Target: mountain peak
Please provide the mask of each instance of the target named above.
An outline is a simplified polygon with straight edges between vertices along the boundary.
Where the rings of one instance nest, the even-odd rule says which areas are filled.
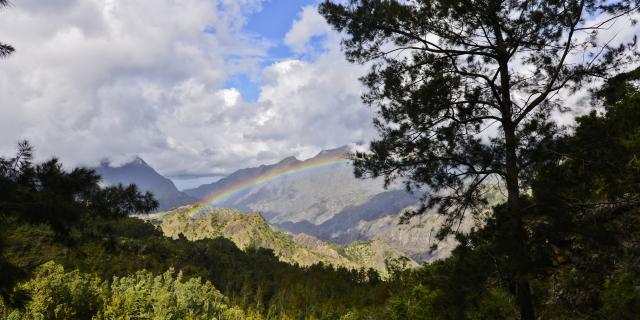
[[[175,186],[171,180],[161,175],[140,157],[136,156],[133,160],[119,166],[114,166],[107,161],[103,161],[95,170],[101,177],[104,185],[114,185],[121,184],[125,185],[132,184],[136,184],[141,191],[147,191],[152,193],[160,203],[159,210],[165,210],[182,205],[195,202],[196,200],[179,191]]]
[[[319,157],[323,157],[337,155],[346,155],[350,153],[350,149],[347,145],[332,149],[323,150],[317,154],[314,158]]]
[[[129,164],[137,165],[148,166],[149,166],[141,157],[137,156],[136,156],[133,161],[132,160]]]
[[[104,159],[100,161],[99,166],[99,167],[106,168],[122,168],[130,166],[148,167],[151,168],[140,156],[136,156],[133,160],[123,163],[120,165],[113,165],[111,161],[107,158]]]
[[[294,164],[300,162],[296,157],[292,156],[285,158],[281,160],[278,164]]]

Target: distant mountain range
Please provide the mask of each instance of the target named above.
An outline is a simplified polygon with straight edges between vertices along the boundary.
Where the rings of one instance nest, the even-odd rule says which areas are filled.
[[[213,195],[223,193],[237,185],[249,184],[264,177],[278,176],[277,178],[260,184],[252,185],[243,192],[216,204],[220,207],[236,208],[245,211],[261,212],[270,223],[288,225],[287,223],[306,223],[317,225],[328,221],[348,207],[363,205],[377,195],[385,192],[382,181],[355,179],[351,165],[345,161],[333,163],[332,159],[344,159],[350,150],[346,147],[323,151],[314,157],[303,161],[290,156],[275,164],[239,170],[214,183],[204,185],[194,189],[184,190],[186,194],[205,201]],[[302,170],[299,174],[279,175],[279,173]],[[399,212],[394,208],[390,214]],[[313,166],[318,163],[327,165]],[[310,170],[304,170],[308,167],[314,167]]]
[[[106,185],[112,185],[121,184],[126,185],[131,184],[135,184],[143,191],[148,191],[154,194],[159,203],[158,211],[164,211],[187,204],[191,204],[199,200],[179,191],[175,186],[171,180],[161,175],[157,172],[142,159],[138,157],[136,159],[121,166],[113,167],[107,162],[101,163],[99,167],[95,168],[96,172],[102,177],[102,183]]]
[[[267,222],[280,230],[326,242],[346,245],[354,242],[380,240],[408,254],[417,261],[429,261],[447,256],[451,248],[451,242],[440,243],[440,248],[432,253],[429,249],[435,242],[435,230],[439,224],[439,217],[432,214],[414,218],[409,225],[398,225],[399,217],[406,209],[418,204],[419,195],[410,194],[399,186],[384,189],[382,181],[356,179],[353,174],[353,167],[346,159],[349,149],[344,147],[320,152],[315,157],[302,161],[290,156],[274,164],[239,170],[215,182],[179,192],[169,179],[161,176],[140,158],[132,162],[115,168],[105,164],[96,169],[107,184],[136,183],[141,189],[153,192],[160,201],[160,211],[167,211],[178,206],[200,202],[214,202],[215,207],[233,208],[246,212],[260,212]]]
[[[452,246],[452,241],[441,242],[438,250],[431,252],[430,246],[436,243],[435,234],[440,217],[432,214],[414,218],[410,224],[398,225],[401,214],[418,203],[420,194],[407,193],[399,184],[384,190],[382,180],[363,180],[354,178],[352,165],[347,162],[340,162],[336,164],[325,166],[299,174],[283,175],[264,183],[253,185],[243,192],[219,202],[215,206],[238,209],[250,212],[261,212],[269,223],[282,230],[296,234],[305,234],[323,241],[345,245],[357,241],[381,240],[403,251],[418,261],[428,261],[448,256]],[[325,159],[346,158],[349,152],[347,146],[335,149],[322,151],[315,157],[302,161],[292,157],[286,158],[275,164],[239,170],[214,183],[203,185],[197,188],[183,191],[189,195],[206,201],[217,194],[224,193],[238,185],[248,184],[263,177],[271,177],[275,173],[293,171],[318,163],[324,163]]]

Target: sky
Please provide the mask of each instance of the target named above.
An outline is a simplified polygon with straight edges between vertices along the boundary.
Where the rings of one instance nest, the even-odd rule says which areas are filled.
[[[0,155],[12,155],[19,140],[27,139],[35,146],[37,161],[57,156],[68,166],[92,166],[107,158],[116,166],[140,156],[160,173],[184,185],[230,173],[238,169],[276,162],[285,157],[310,158],[322,150],[371,140],[377,136],[371,121],[376,113],[360,101],[364,89],[358,78],[366,73],[368,67],[348,63],[340,49],[341,35],[331,29],[317,11],[318,0],[13,0],[11,7],[0,10],[0,40],[16,47],[16,54],[0,61]],[[632,38],[638,30],[626,21],[608,27],[604,38]],[[563,98],[571,105],[583,100],[584,95],[573,94]],[[570,123],[576,114],[564,114]]]
[[[37,158],[59,157],[67,166],[94,165],[105,158],[117,165],[139,156],[163,175],[178,177],[209,176],[228,173],[238,169],[277,161],[290,155],[307,159],[322,150],[371,139],[376,135],[372,125],[373,112],[361,103],[362,85],[357,79],[366,72],[366,67],[348,63],[340,49],[340,35],[331,29],[317,12],[317,0],[15,0],[10,7],[0,11],[0,39],[16,47],[16,53],[0,63],[0,154],[11,155],[18,140],[27,139],[35,146]]]

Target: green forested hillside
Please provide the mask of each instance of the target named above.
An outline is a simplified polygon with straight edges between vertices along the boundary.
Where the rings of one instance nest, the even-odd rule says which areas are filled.
[[[78,270],[82,273],[96,277],[100,283],[113,281],[114,277],[120,278],[134,275],[141,270],[146,270],[155,275],[161,274],[172,268],[182,273],[186,279],[198,277],[211,282],[215,288],[225,295],[229,306],[237,306],[249,313],[277,319],[289,316],[293,318],[326,317],[339,314],[349,307],[369,304],[387,295],[378,281],[378,275],[355,270],[337,269],[319,264],[301,268],[280,261],[271,250],[256,248],[239,249],[229,240],[222,238],[191,241],[184,238],[174,239],[166,237],[152,225],[135,218],[124,218],[113,220],[92,218],[79,223],[71,233],[70,244],[60,243],[55,239],[55,233],[47,225],[26,225],[12,221],[6,230],[4,259],[24,270],[36,269],[35,278],[27,281],[37,281],[37,267],[52,261],[70,271]],[[28,293],[37,297],[39,293],[27,290]],[[30,288],[28,282],[20,286],[26,289]],[[110,308],[107,304],[99,308]]]
[[[319,263],[345,267],[349,269],[367,269],[372,268],[381,273],[386,275],[385,260],[398,258],[404,255],[398,250],[380,240],[357,242],[344,246],[326,243],[312,237],[303,234],[293,235],[274,230],[259,213],[244,213],[236,209],[210,209],[194,217],[190,217],[192,206],[185,206],[172,211],[140,217],[159,226],[166,235],[173,238],[178,238],[180,234],[190,240],[197,240],[210,238],[223,237],[229,239],[241,249],[254,248],[264,248],[273,250],[274,254],[283,261],[302,266],[308,266]],[[418,265],[409,259],[411,266]]]

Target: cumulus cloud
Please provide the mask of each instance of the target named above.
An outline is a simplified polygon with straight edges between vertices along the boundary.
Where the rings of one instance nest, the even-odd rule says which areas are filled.
[[[304,8],[284,40],[294,53],[308,53],[314,49],[308,45],[314,37],[322,36],[325,42],[312,61],[293,58],[264,66],[269,43],[242,31],[247,15],[260,9],[261,0],[55,0],[45,1],[25,0],[0,13],[0,39],[15,46],[18,50],[14,56],[0,62],[0,153],[9,154],[18,140],[26,138],[32,141],[41,157],[58,156],[71,165],[91,165],[106,157],[118,163],[139,155],[166,175],[218,173],[274,161],[289,155],[308,157],[324,148],[334,147],[372,137],[371,119],[374,115],[360,103],[361,85],[357,79],[364,71],[362,67],[346,63],[338,47],[338,37],[311,6]],[[236,88],[225,88],[225,80],[236,74],[257,71],[261,76],[260,95],[256,103],[245,102]]]
[[[328,36],[334,36],[332,40],[329,44],[336,44],[335,33],[331,32],[330,26],[325,22],[323,17],[318,12],[316,6],[305,6],[299,15],[299,19],[294,22],[291,29],[289,31],[285,36],[284,42],[295,52],[300,53],[307,53],[314,50],[313,46],[310,45],[310,41],[315,37]]]

